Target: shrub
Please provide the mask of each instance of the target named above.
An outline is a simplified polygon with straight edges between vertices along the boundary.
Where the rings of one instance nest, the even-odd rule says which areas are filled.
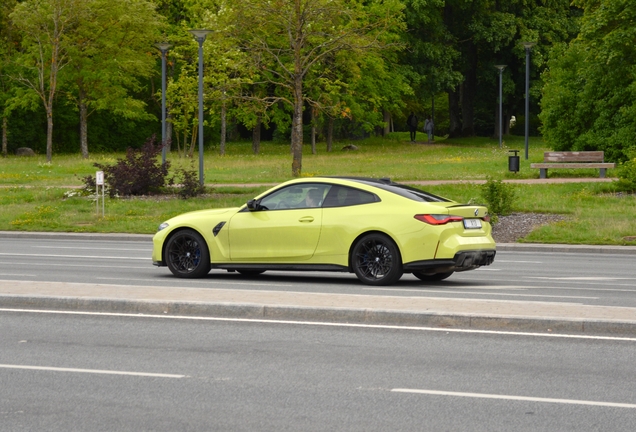
[[[486,183],[481,187],[483,199],[486,201],[493,223],[497,223],[498,216],[509,215],[512,211],[513,205],[516,198],[516,191],[513,185],[507,184],[500,180],[495,180],[488,176]]]
[[[619,181],[616,187],[621,190],[626,191],[632,192],[636,191],[636,155],[631,155],[630,159],[619,165],[618,173]]]
[[[177,173],[170,179],[170,183],[179,185],[177,192],[180,197],[184,199],[197,196],[205,192],[205,187],[200,184],[196,171],[193,169],[187,170],[182,168],[177,170]]]
[[[162,146],[155,144],[156,139],[153,134],[140,149],[128,148],[125,159],[118,159],[114,165],[109,165],[94,163],[94,166],[104,171],[104,181],[107,186],[107,190],[110,197],[119,196],[144,195],[154,193],[159,193],[166,184],[166,178],[170,164],[167,160],[163,165],[158,157],[162,150]],[[86,187],[94,190],[95,181],[91,176],[84,179]]]

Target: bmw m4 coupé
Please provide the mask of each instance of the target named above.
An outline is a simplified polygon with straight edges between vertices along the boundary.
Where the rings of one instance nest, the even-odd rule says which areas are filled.
[[[274,187],[237,208],[211,209],[192,212],[177,216],[161,224],[153,240],[153,263],[158,266],[167,266],[175,276],[186,278],[204,277],[214,268],[255,276],[269,270],[290,270],[333,271],[354,273],[362,283],[370,285],[389,285],[397,282],[404,273],[410,273],[424,281],[441,281],[456,272],[471,270],[493,263],[496,251],[487,210],[485,206],[461,204],[390,180],[340,177],[316,177],[291,180]]]

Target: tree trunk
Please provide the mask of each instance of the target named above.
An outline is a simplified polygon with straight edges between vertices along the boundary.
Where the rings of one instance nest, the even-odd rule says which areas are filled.
[[[505,109],[504,108],[503,123],[503,131],[504,135],[510,135],[510,118]]]
[[[2,152],[3,156],[7,157],[7,149],[8,139],[7,135],[8,125],[8,121],[6,117],[3,117],[2,124]]]
[[[331,152],[332,150],[333,139],[334,119],[333,117],[328,117],[327,128],[326,138],[327,144],[327,152]]]
[[[255,155],[259,154],[260,149],[261,133],[262,116],[259,114],[257,117],[257,121],[254,127],[253,126],[253,131],[252,135],[253,137],[252,148],[253,152]]]
[[[459,97],[459,91],[453,90],[448,92],[449,106],[449,117],[450,123],[449,134],[449,138],[455,138],[461,136],[461,123],[459,119],[460,118]]]
[[[52,107],[50,104],[46,107],[47,125],[47,133],[46,156],[46,160],[50,163],[52,159],[52,144],[53,122],[53,116]]]
[[[88,109],[85,100],[85,91],[82,85],[80,83],[79,87],[78,98],[78,105],[80,117],[80,146],[82,157],[87,160],[89,156],[88,150],[87,137],[87,129]]]
[[[500,118],[499,113],[500,109],[499,107],[499,103],[497,102],[495,110],[495,120],[494,125],[495,125],[494,129],[493,138],[498,140],[499,138],[500,124],[499,122]],[[503,121],[502,124],[503,126]]]
[[[474,107],[477,82],[477,70],[478,66],[476,50],[472,43],[468,53],[469,66],[465,76],[465,80],[463,84],[463,90],[461,103],[462,105],[462,136],[467,137],[475,136],[474,121]]]
[[[384,121],[383,136],[387,137],[390,132],[391,116],[391,115],[389,111],[385,110],[383,110],[383,123]]]
[[[224,102],[221,108],[221,127],[220,148],[220,155],[225,155],[226,139],[226,107]]]
[[[171,121],[172,117],[170,113],[168,112],[166,116],[166,150],[168,153],[171,152],[171,148],[173,131],[173,126]]]
[[[303,121],[302,117],[303,109],[302,80],[302,77],[299,73],[295,79],[294,88],[294,108],[292,126],[291,142],[292,164],[292,177],[300,177],[302,170],[302,156],[303,134]]]
[[[316,120],[315,111],[312,107],[310,110],[311,116],[311,144],[312,154],[316,154]]]
[[[197,141],[198,133],[198,126],[193,124],[192,129],[190,147],[188,153],[188,157],[192,159],[194,152]]]

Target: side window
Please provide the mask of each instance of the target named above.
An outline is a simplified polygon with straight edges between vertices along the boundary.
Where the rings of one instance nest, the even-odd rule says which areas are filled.
[[[280,189],[261,199],[260,204],[268,210],[289,209],[296,209],[317,207],[321,207],[325,196],[331,187],[331,185],[323,184],[311,184],[296,184]]]
[[[368,192],[356,189],[342,186],[333,186],[327,195],[324,200],[323,207],[338,207],[356,205],[366,204],[380,201],[376,195]]]

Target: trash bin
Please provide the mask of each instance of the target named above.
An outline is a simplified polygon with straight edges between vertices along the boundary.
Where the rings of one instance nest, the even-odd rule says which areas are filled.
[[[508,168],[510,172],[515,172],[515,173],[519,171],[520,163],[520,158],[518,155],[519,150],[510,150],[509,152],[514,154],[509,155]]]

